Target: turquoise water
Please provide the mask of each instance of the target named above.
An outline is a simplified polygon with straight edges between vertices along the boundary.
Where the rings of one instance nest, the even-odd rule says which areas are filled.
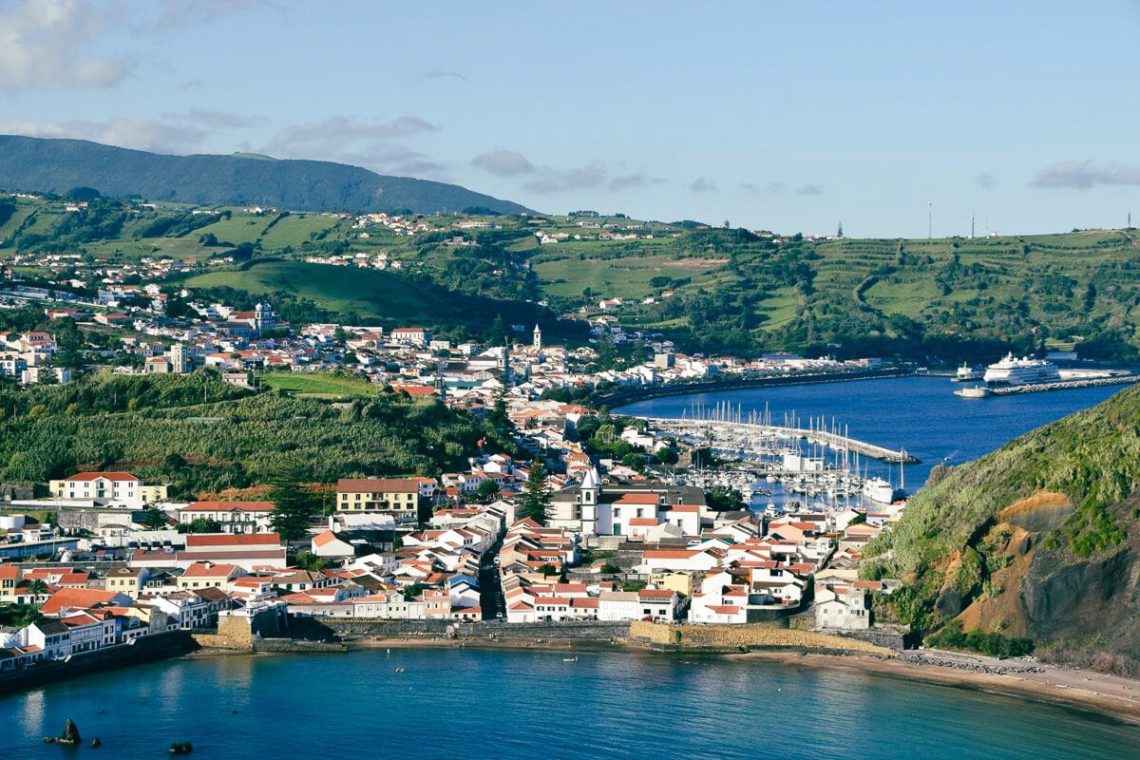
[[[196,758],[571,758],[937,758],[1137,758],[1140,730],[1054,707],[969,691],[849,672],[703,658],[688,661],[644,654],[580,654],[578,663],[564,663],[560,653],[459,650],[378,650],[341,655],[243,656],[165,662],[62,683],[0,700],[0,758],[113,757],[161,757],[172,741],[190,739]],[[41,744],[42,735],[60,732],[66,718],[73,717],[85,737],[100,736],[103,748],[70,750]]]
[[[785,414],[795,413],[806,427],[808,417],[825,417],[830,425],[833,417],[841,424],[846,424],[852,437],[897,450],[903,448],[923,461],[906,469],[907,490],[913,490],[925,482],[931,468],[941,462],[954,465],[970,461],[1035,428],[1103,401],[1122,388],[1115,386],[965,400],[952,395],[958,385],[946,378],[928,376],[764,388],[647,400],[620,408],[622,414],[668,417],[678,417],[700,406],[710,408],[725,401],[735,410],[739,405],[745,418],[753,409],[762,413],[767,402],[774,422],[781,425]],[[884,466],[872,464],[871,472],[884,472]],[[893,480],[898,482],[896,466]]]

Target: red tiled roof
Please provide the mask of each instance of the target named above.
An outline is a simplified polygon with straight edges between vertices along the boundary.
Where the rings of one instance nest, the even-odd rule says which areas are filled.
[[[279,533],[245,534],[230,534],[221,533],[217,534],[187,534],[186,539],[186,548],[195,547],[251,546],[256,545],[260,546],[269,545],[276,546],[281,544]]]
[[[673,598],[674,593],[672,590],[664,589],[643,589],[637,593],[639,593],[639,597],[643,599],[667,601]]]
[[[272,512],[275,508],[275,504],[268,501],[200,501],[189,504],[183,511],[189,512],[226,511],[240,510],[250,512]]]
[[[416,479],[396,479],[392,478],[382,479],[378,478],[350,479],[344,478],[337,481],[337,492],[384,493],[418,493],[419,485]]]
[[[203,562],[197,562],[187,567],[181,577],[228,577],[237,567],[230,564],[214,564]]]
[[[628,493],[621,496],[615,503],[618,504],[634,504],[651,505],[659,503],[659,495],[651,493]]]
[[[77,473],[66,479],[68,481],[93,481],[101,478],[113,481],[139,481],[139,478],[127,472],[85,472],[81,473]]]
[[[65,607],[72,608],[85,608],[97,604],[110,602],[118,594],[115,592],[84,588],[65,588],[57,591],[50,596],[41,609],[42,613],[46,615],[56,614]]]

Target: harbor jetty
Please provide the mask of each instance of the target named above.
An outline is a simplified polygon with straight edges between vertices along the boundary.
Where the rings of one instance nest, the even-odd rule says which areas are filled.
[[[1044,383],[1036,383],[988,388],[988,395],[999,396],[1093,387],[1130,384],[1140,381],[1140,375],[1127,374],[1102,377],[1063,380]]]
[[[656,430],[681,436],[730,439],[736,442],[738,448],[758,452],[770,452],[774,441],[805,441],[840,451],[894,464],[919,464],[920,460],[902,450],[895,450],[856,439],[820,421],[811,420],[806,428],[800,426],[795,418],[786,419],[784,425],[772,424],[768,414],[744,416],[726,405],[719,405],[710,411],[699,410],[689,417],[673,418],[638,416]]]

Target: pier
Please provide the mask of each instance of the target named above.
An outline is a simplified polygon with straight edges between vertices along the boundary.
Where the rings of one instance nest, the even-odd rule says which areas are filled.
[[[812,426],[806,429],[796,426],[776,425],[756,420],[745,421],[737,419],[635,417],[645,420],[656,430],[682,436],[733,439],[744,443],[757,452],[766,451],[772,447],[764,445],[774,440],[805,440],[810,443],[826,446],[836,451],[844,451],[889,463],[917,464],[921,461],[903,451],[898,451],[859,440],[834,431]]]
[[[1064,380],[1045,383],[1038,383],[988,388],[988,394],[995,396],[1011,395],[1102,386],[1132,384],[1140,382],[1140,375],[1127,374],[1103,377]]]

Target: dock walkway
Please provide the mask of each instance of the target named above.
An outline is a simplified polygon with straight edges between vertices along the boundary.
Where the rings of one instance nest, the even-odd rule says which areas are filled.
[[[636,417],[645,421],[658,430],[683,435],[703,435],[708,432],[755,441],[757,449],[764,448],[760,445],[767,439],[803,440],[825,445],[835,450],[845,450],[878,460],[891,463],[917,464],[921,461],[905,452],[890,449],[836,433],[822,430],[806,430],[798,428],[738,421],[647,417]]]

